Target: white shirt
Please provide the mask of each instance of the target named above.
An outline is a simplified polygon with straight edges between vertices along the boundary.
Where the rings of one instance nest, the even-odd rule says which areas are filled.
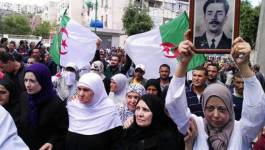
[[[0,149],[3,150],[29,150],[29,148],[27,146],[19,136],[18,136],[16,127],[14,122],[12,118],[8,112],[0,105]]]
[[[210,36],[206,31],[206,36],[209,48],[210,46],[211,48],[212,40],[213,38],[215,40],[214,45],[215,43],[215,47],[216,49],[223,35],[223,33],[217,36],[218,37],[214,37]]]
[[[265,98],[264,93],[260,84],[256,77],[252,75],[252,77],[244,79],[244,99],[243,103],[242,116],[240,121],[235,121],[233,132],[232,132],[227,150],[248,150],[251,142],[256,137],[258,133],[262,128],[264,124],[265,108]],[[186,134],[187,130],[189,127],[189,118],[191,117],[195,119],[197,126],[198,130],[198,134],[193,147],[194,150],[209,150],[207,140],[208,136],[205,130],[204,125],[203,118],[190,113],[190,111],[187,105],[185,90],[185,77],[181,78],[173,77],[170,84],[167,95],[166,100],[166,107],[170,115],[173,120],[178,126],[179,130],[182,134]]]

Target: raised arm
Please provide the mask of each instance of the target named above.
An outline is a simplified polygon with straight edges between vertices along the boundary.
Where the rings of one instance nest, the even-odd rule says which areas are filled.
[[[192,57],[194,53],[193,52],[194,47],[192,43],[190,41],[186,40],[182,42],[181,42],[178,48],[179,51],[181,55],[181,59],[176,70],[176,72],[173,78],[170,83],[167,94],[166,99],[166,107],[168,111],[170,116],[177,125],[179,129],[179,130],[182,134],[186,134],[187,131],[189,127],[189,122],[190,116],[191,114],[189,109],[187,106],[187,102],[185,90],[185,77],[188,64]]]
[[[234,42],[232,50],[232,55],[235,61],[239,68],[241,74],[244,79],[244,92],[242,115],[240,122],[241,128],[241,130],[243,137],[244,144],[248,144],[244,146],[244,147],[248,146],[250,142],[252,142],[255,137],[256,137],[258,133],[262,128],[264,124],[265,108],[265,104],[264,93],[262,88],[254,73],[251,69],[249,65],[249,58],[251,50],[251,49],[250,45],[241,38],[237,38]]]

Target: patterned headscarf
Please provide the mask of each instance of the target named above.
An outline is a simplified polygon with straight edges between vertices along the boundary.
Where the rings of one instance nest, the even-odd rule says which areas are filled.
[[[229,113],[229,121],[221,128],[216,129],[209,124],[208,120],[204,119],[205,129],[205,130],[208,134],[209,135],[208,140],[209,147],[213,148],[215,150],[226,150],[228,146],[231,134],[233,130],[235,117],[233,107],[232,95],[228,88],[223,85],[219,83],[213,83],[208,86],[204,91],[202,95],[202,103],[204,114],[205,116],[205,108],[208,101],[211,97],[217,97],[221,99],[225,105]]]
[[[143,86],[140,84],[136,84],[132,83],[134,84],[130,84],[127,90],[127,93],[134,92],[138,94],[140,95],[138,96],[141,96],[145,94],[146,92],[144,86]]]

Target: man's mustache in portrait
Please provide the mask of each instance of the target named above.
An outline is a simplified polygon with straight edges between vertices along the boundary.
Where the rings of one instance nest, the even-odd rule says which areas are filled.
[[[212,21],[208,24],[213,24],[217,25],[222,24],[218,21]]]

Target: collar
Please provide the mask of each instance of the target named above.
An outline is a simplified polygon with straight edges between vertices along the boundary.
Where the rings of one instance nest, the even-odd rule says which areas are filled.
[[[217,48],[220,41],[223,35],[223,33],[220,34],[216,37],[211,36],[211,35],[206,32],[206,36],[209,47],[210,47],[210,46],[212,43],[212,39],[215,39],[215,48]]]
[[[234,87],[233,89],[233,95],[240,98],[243,98],[243,96],[238,94],[238,93]]]

